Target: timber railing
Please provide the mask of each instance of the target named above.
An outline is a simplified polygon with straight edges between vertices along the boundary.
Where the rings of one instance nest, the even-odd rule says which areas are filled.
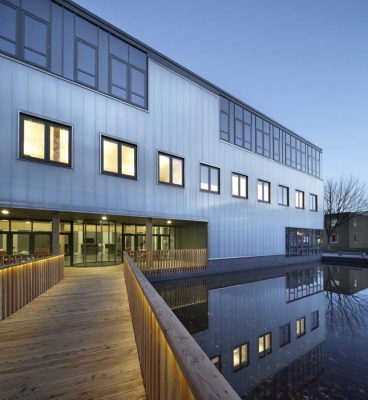
[[[0,267],[0,320],[3,320],[47,290],[61,280],[64,276],[64,255],[46,257],[16,264],[11,264]]]
[[[207,249],[176,249],[174,250],[149,250],[127,251],[128,255],[145,275],[155,276],[160,275],[167,275],[183,273],[206,271],[207,267],[208,261],[208,253]]]
[[[185,400],[189,399],[202,400],[241,400],[237,394],[213,364],[179,320],[127,254],[124,253],[124,273],[132,320],[147,400]]]

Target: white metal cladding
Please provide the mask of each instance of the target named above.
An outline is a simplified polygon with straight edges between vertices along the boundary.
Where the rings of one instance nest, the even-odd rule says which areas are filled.
[[[211,290],[208,295],[208,324],[210,329],[194,334],[194,338],[210,357],[221,354],[221,371],[232,386],[238,389],[242,393],[247,392],[318,345],[324,342],[326,335],[325,317],[326,309],[325,292],[320,292],[289,303],[286,302],[286,276],[270,280],[266,280]],[[246,372],[233,372],[233,349],[244,343],[249,343],[249,365],[245,367]],[[272,352],[260,360],[258,352],[258,337],[272,331]],[[280,347],[280,327],[290,322],[290,334],[291,342],[284,347]],[[296,338],[296,320],[304,316],[306,320],[306,334],[300,338]],[[319,327],[311,331],[311,313],[319,310]]]
[[[285,254],[285,226],[322,229],[323,182],[319,179],[219,140],[219,98],[201,87],[154,62],[149,61],[149,112],[144,111],[97,92],[0,55],[0,116],[1,120],[0,205],[7,206],[145,216],[208,221],[209,249],[210,258]],[[73,169],[64,168],[26,161],[18,160],[18,111],[27,112],[73,125]],[[100,133],[138,143],[138,181],[100,174]],[[157,183],[157,154],[159,150],[185,158],[185,189]],[[200,161],[220,168],[221,194],[206,193],[199,190]],[[249,199],[232,198],[231,193],[231,171],[248,175]],[[271,181],[271,204],[259,203],[256,194],[257,179]],[[277,187],[280,184],[290,187],[290,207],[278,206]],[[305,210],[295,209],[295,189],[305,191]],[[309,212],[309,192],[318,195],[318,212]]]

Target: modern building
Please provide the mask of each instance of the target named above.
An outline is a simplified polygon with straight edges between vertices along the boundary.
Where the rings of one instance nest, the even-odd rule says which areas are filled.
[[[2,122],[0,156],[0,254],[45,254],[62,250],[71,264],[92,265],[118,262],[124,249],[208,248],[210,265],[226,265],[225,258],[232,264],[288,262],[293,255],[318,257],[323,218],[322,211],[321,149],[257,110],[72,2],[67,0],[0,0],[0,116]]]
[[[342,251],[355,250],[368,251],[368,212],[363,212],[358,215],[351,216],[349,215],[344,223],[335,228],[329,240],[328,246],[330,250]],[[328,215],[324,217],[327,221],[331,220],[331,226],[335,227],[337,219],[334,215]],[[325,239],[327,243],[327,236]]]

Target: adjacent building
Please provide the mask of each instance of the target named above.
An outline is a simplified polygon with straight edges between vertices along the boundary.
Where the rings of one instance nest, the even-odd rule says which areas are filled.
[[[0,116],[2,122],[0,156],[0,254],[46,254],[60,251],[65,253],[67,263],[75,265],[98,265],[120,262],[123,250],[185,248],[208,248],[210,264],[231,264],[287,262],[293,256],[319,257],[323,218],[322,209],[323,187],[320,148],[257,110],[72,2],[65,0],[0,0]]]

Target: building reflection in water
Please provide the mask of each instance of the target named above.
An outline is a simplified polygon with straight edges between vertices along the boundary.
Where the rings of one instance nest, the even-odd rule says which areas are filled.
[[[156,288],[209,357],[239,394],[246,399],[267,399],[279,393],[282,398],[286,398],[306,383],[316,378],[323,369],[323,345],[326,335],[325,313],[326,307],[322,267],[314,266],[286,272],[273,271],[254,273],[247,272],[222,276],[214,276],[199,280],[176,281],[156,284]]]

